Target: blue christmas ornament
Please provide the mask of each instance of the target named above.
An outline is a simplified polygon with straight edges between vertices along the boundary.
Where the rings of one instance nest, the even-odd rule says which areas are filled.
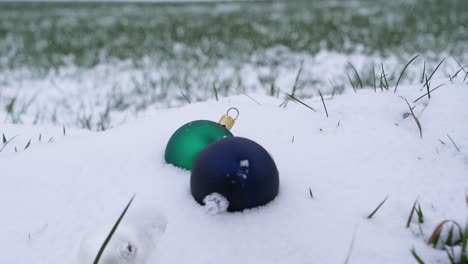
[[[191,191],[193,196],[198,203],[203,204],[206,197],[216,193],[225,197],[229,201],[228,211],[241,211],[245,209],[261,206],[266,204],[271,201],[277,196],[279,189],[279,174],[275,162],[266,150],[254,141],[245,138],[237,137],[226,137],[211,144],[200,153],[195,162],[191,172]]]

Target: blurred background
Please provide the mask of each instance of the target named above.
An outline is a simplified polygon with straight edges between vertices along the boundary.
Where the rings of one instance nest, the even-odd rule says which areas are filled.
[[[301,98],[311,98],[320,90],[324,93],[341,92],[355,86],[359,89],[357,74],[364,87],[381,90],[382,75],[392,86],[405,65],[413,56],[420,55],[409,67],[401,83],[420,84],[424,73],[429,74],[442,62],[436,73],[443,77],[452,76],[462,65],[468,69],[468,7],[466,0],[409,0],[405,1],[373,0],[343,0],[321,1],[304,0],[262,1],[233,1],[223,2],[216,1],[200,2],[39,2],[0,2],[0,123],[52,124],[96,130],[105,130],[161,108],[173,107],[205,100],[215,100],[215,88],[219,97],[248,94],[254,98],[258,95],[270,95],[283,99],[286,93],[291,93],[297,76],[300,71],[295,94]]]

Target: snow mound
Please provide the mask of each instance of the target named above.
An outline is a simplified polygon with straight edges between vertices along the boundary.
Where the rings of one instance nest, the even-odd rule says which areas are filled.
[[[222,195],[218,193],[213,193],[209,195],[207,195],[203,200],[204,205],[205,203],[206,213],[214,215],[219,214],[223,212],[226,212],[228,207],[229,207],[229,201]]]
[[[78,262],[87,263],[98,249],[100,243],[117,219],[129,198],[136,192],[136,197],[109,249],[108,261],[115,263],[325,263],[343,263],[348,254],[351,239],[356,232],[350,263],[414,263],[410,250],[413,246],[426,263],[441,263],[447,260],[445,252],[429,247],[425,243],[436,225],[446,218],[465,223],[467,216],[465,191],[468,187],[468,110],[468,86],[458,79],[431,93],[431,99],[426,98],[413,102],[427,91],[419,86],[400,86],[397,93],[365,90],[324,98],[329,114],[327,119],[320,97],[305,100],[317,113],[291,100],[286,107],[278,107],[284,100],[259,95],[239,96],[189,105],[176,109],[158,110],[124,126],[100,133],[60,132],[62,128],[24,127],[1,124],[0,133],[22,137],[23,141],[12,141],[0,154],[0,192],[1,208],[0,263],[33,263],[62,264],[80,252]],[[175,130],[189,121],[202,119],[217,120],[232,105],[240,110],[240,116],[232,131],[234,135],[250,138],[265,147],[275,160],[280,174],[280,193],[274,201],[265,206],[236,213],[207,214],[202,206],[195,202],[190,193],[190,172],[164,163],[164,152],[167,141]],[[411,207],[417,198],[426,220],[420,227],[414,221],[409,229],[405,227]],[[26,150],[15,146],[24,146],[30,138],[27,133],[55,135],[55,141],[51,143],[40,141],[35,136]],[[407,104],[401,97],[407,98],[422,127],[421,135]],[[366,218],[388,194],[388,199],[371,219]],[[128,262],[113,262],[112,256],[118,256]],[[431,85],[437,86],[439,81],[433,80]]]

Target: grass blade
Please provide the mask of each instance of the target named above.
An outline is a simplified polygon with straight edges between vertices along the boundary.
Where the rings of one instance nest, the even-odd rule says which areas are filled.
[[[120,223],[127,211],[133,201],[135,197],[135,193],[132,198],[130,200],[122,213],[106,238],[99,251],[93,263],[96,264],[98,264],[101,257],[107,245],[111,239],[118,227]]]
[[[309,188],[309,194],[311,198],[314,198],[314,196],[310,187]]]
[[[452,246],[454,245],[453,236],[454,226],[452,225],[449,231],[447,239],[447,245]]]
[[[453,250],[453,247],[452,249],[452,253],[450,250],[446,249],[447,257],[449,258],[450,264],[456,264],[455,258]]]
[[[419,82],[423,83],[425,78],[424,79],[425,75],[426,67],[426,62],[424,61],[423,69],[422,74],[421,81]]]
[[[374,66],[372,66],[373,83],[374,88],[374,92],[376,92],[377,89],[376,84],[376,79]]]
[[[25,150],[29,148],[31,141],[31,139],[30,139],[24,149]]]
[[[290,98],[294,100],[308,108],[314,111],[315,112],[317,112],[317,110],[316,110],[310,106],[304,103],[292,95],[287,93],[286,93],[289,97]]]
[[[437,225],[432,234],[427,242],[428,246],[432,244],[434,248],[437,246],[442,231],[444,226],[449,223],[451,223],[458,228],[460,238],[463,238],[463,230],[460,225],[456,222],[448,219],[443,221]]]
[[[381,71],[380,78],[380,88],[383,93],[384,88],[382,87],[384,87],[383,80],[383,74]]]
[[[325,110],[326,115],[327,119],[329,116],[325,102],[322,94],[320,90],[318,90],[320,96]]]
[[[297,89],[299,80],[303,70],[304,60],[301,60],[301,62],[300,67],[296,76],[295,81],[293,85],[293,88],[291,94],[294,96]]]
[[[380,89],[382,89],[382,85],[385,89],[386,90],[390,89],[388,85],[387,77],[387,73],[386,75],[383,65],[383,63],[381,63],[380,66],[382,69],[382,71],[380,75]],[[382,78],[385,82],[386,83],[382,83]]]
[[[331,80],[329,78],[328,80],[331,86],[332,90],[332,99],[334,97],[336,90],[336,89],[333,84]]]
[[[427,95],[429,99],[431,98],[430,89],[430,84],[426,76],[426,81],[425,85],[427,89]]]
[[[419,130],[420,136],[421,139],[422,137],[422,127],[418,119],[415,115],[413,111],[413,109],[410,105],[406,98],[400,96],[407,104],[410,110],[411,115],[415,121],[416,124]]]
[[[7,141],[3,144],[2,148],[0,148],[0,152],[2,152],[5,147],[14,139],[17,137],[15,136],[13,137]]]
[[[352,63],[348,62],[348,63],[352,68],[359,82],[361,88],[363,88],[363,85],[360,77],[356,69]]]
[[[449,78],[451,82],[462,70],[462,68],[460,68],[455,74],[451,76],[449,74]]]
[[[190,104],[191,104],[191,100],[181,91],[183,90],[179,90],[184,99]]]
[[[216,100],[217,102],[218,100],[218,94],[216,86],[214,82],[213,83],[213,88]]]
[[[460,65],[460,70],[463,70],[463,72],[467,73],[467,72],[463,66],[462,64],[461,66],[461,64],[456,58],[452,56],[452,57],[458,65],[459,67]]]
[[[394,92],[398,91],[397,90],[398,85],[404,73],[409,65],[417,58],[418,58],[419,55],[414,56],[407,64],[406,64],[401,72],[399,77],[395,86]]]
[[[270,96],[274,96],[275,92],[276,88],[275,90],[275,86],[274,82],[272,82],[270,88]]]
[[[425,264],[424,262],[419,256],[416,252],[415,248],[413,247],[411,250],[411,252],[414,257],[418,263],[419,264]]]
[[[353,82],[352,81],[348,73],[347,74],[348,79],[351,84],[354,91],[356,94],[356,89]]]
[[[301,62],[299,70],[298,70],[292,90],[291,95],[288,94],[288,96],[282,104],[282,105],[284,109],[287,105],[289,101],[289,98],[294,98],[296,90],[297,90],[299,80],[303,70],[304,61],[302,58]]]
[[[441,234],[441,230],[438,232],[433,234],[435,235],[432,238],[431,236],[433,247],[436,248],[440,238]]]
[[[5,135],[3,132],[2,134],[3,138],[2,136],[3,140],[3,144],[6,144],[7,140]]]
[[[415,210],[417,214],[418,218],[418,222],[419,224],[423,224],[424,222],[424,217],[423,212],[421,208],[419,202],[418,204],[418,208],[416,209]]]
[[[453,140],[450,136],[450,135],[447,134],[447,136],[450,140],[458,152],[460,152],[460,150]]]
[[[463,70],[466,74],[467,72],[462,65],[456,58],[452,56],[452,57],[460,67],[460,70]]]
[[[410,214],[408,218],[408,221],[406,223],[406,228],[409,228],[411,223],[411,220],[413,220],[414,211],[416,211],[416,204],[418,203],[418,199],[417,198],[415,202],[414,200],[413,208],[411,208],[411,210]]]
[[[356,227],[353,233],[352,238],[348,252],[346,258],[344,262],[344,264],[348,264],[350,260],[351,256],[354,246],[357,233],[357,229]]]
[[[382,75],[383,78],[385,82],[385,86],[384,86],[386,90],[389,90],[389,86],[388,83],[384,69],[383,63],[381,63]]]
[[[238,88],[235,89],[247,97],[251,100],[255,102],[256,104],[261,105],[261,103],[252,97],[250,96],[246,93],[240,89]]]
[[[445,59],[444,57],[433,71],[430,76],[426,79],[426,84],[428,80],[429,82],[435,73],[439,68],[444,61]]]
[[[374,216],[381,207],[386,201],[389,197],[389,195],[387,195],[387,196],[377,207],[367,218],[370,219]]]
[[[425,93],[425,94],[421,96],[412,102],[415,103],[421,99],[428,95],[428,93]],[[430,92],[432,92],[445,85],[446,84],[442,84],[430,90]]]
[[[468,223],[466,223],[465,228],[465,230],[462,236],[462,246],[461,259],[464,260],[465,260],[465,264],[468,263],[468,228]]]

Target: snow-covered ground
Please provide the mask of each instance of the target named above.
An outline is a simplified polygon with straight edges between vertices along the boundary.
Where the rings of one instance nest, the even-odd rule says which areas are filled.
[[[243,95],[196,103],[173,109],[156,110],[122,126],[98,133],[55,127],[28,126],[0,124],[0,133],[5,134],[7,140],[15,136],[0,153],[0,195],[2,216],[0,220],[0,263],[78,263],[87,251],[95,252],[133,194],[135,198],[109,251],[129,250],[125,239],[134,240],[139,258],[147,256],[147,262],[118,262],[128,263],[343,263],[349,254],[349,263],[416,263],[409,250],[414,247],[426,263],[447,263],[446,253],[425,245],[432,231],[443,219],[452,219],[464,225],[468,219],[465,193],[468,186],[468,110],[468,86],[461,73],[455,80],[441,79],[432,81],[431,88],[441,83],[448,83],[416,103],[412,102],[426,92],[420,85],[399,86],[398,91],[348,90],[344,94],[325,97],[329,118],[325,114],[320,96],[303,101],[317,110],[317,113],[292,100],[285,108],[279,106],[283,100],[254,93],[250,94],[258,103]],[[207,214],[203,208],[195,202],[190,193],[190,172],[166,164],[164,160],[165,145],[173,132],[184,123],[197,119],[217,120],[232,105],[240,110],[240,116],[232,131],[234,135],[252,139],[266,148],[275,160],[280,174],[280,195],[268,205],[238,213]],[[418,225],[415,217],[409,229],[405,228],[410,211],[417,198],[424,214],[424,224]],[[407,98],[422,126],[422,138],[406,103],[401,97]],[[387,200],[371,219],[366,218],[387,195]]]

